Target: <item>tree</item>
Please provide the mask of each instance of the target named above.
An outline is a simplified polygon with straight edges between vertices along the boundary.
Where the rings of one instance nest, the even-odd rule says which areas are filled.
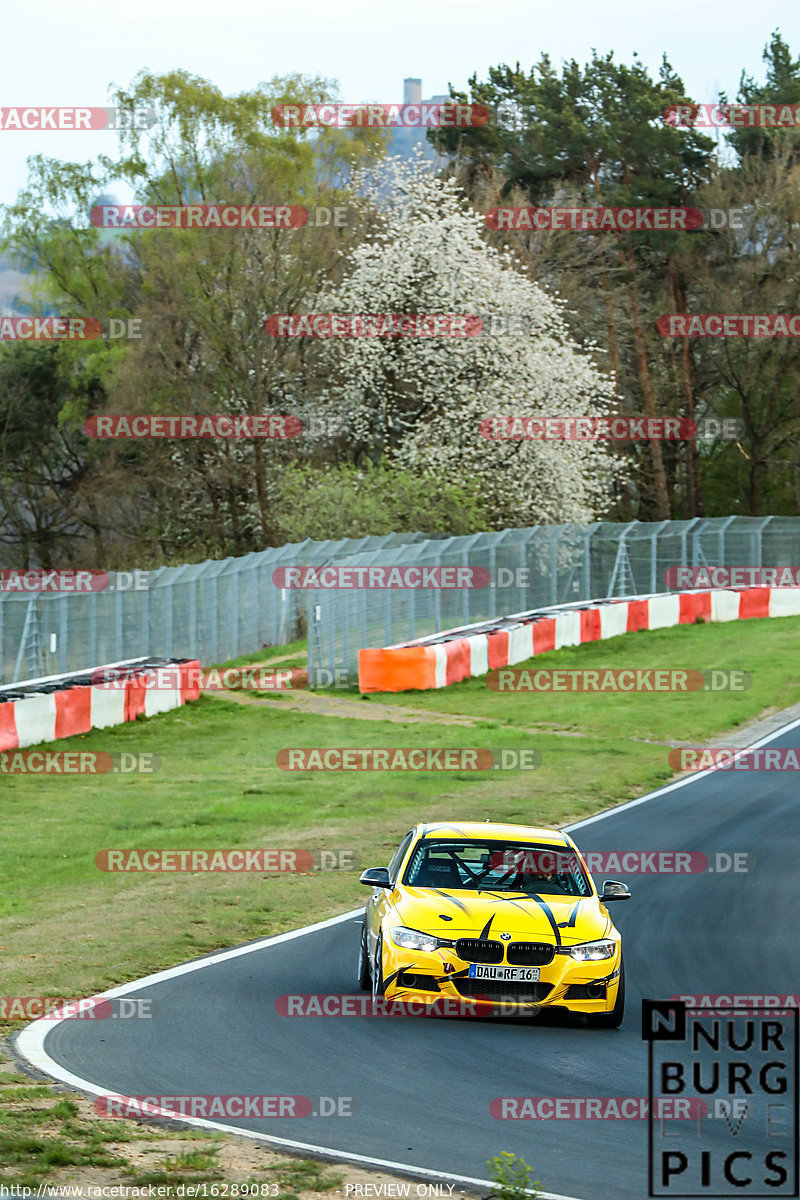
[[[699,132],[674,129],[662,119],[666,107],[687,102],[683,84],[665,57],[655,81],[635,55],[630,67],[597,52],[583,68],[574,59],[563,64],[560,75],[546,54],[525,74],[519,66],[490,68],[486,82],[470,79],[471,99],[495,109],[494,129],[437,130],[433,140],[456,155],[456,173],[473,189],[493,171],[501,176],[500,197],[514,195],[533,205],[678,207],[692,203],[692,191],[713,172],[713,142]],[[635,231],[597,234],[563,233],[555,238],[558,255],[566,240],[574,240],[577,256],[591,264],[591,270],[579,273],[580,283],[589,285],[592,293],[583,306],[604,312],[605,346],[618,381],[621,403],[650,417],[663,414],[693,416],[694,393],[691,377],[685,370],[677,391],[659,392],[653,365],[663,352],[648,316],[654,306],[679,312],[686,286],[673,257],[683,233]],[[671,516],[670,450],[655,439],[649,442],[649,474],[640,463],[639,477],[644,495],[639,517]],[[694,446],[687,449],[692,511],[702,507]]]
[[[247,415],[289,412],[315,384],[315,347],[267,337],[263,324],[269,313],[291,311],[309,302],[326,272],[335,277],[338,248],[359,236],[356,220],[344,228],[307,226],[299,229],[184,230],[157,229],[109,234],[86,221],[93,200],[122,180],[135,189],[137,202],[170,205],[216,202],[235,205],[296,204],[312,209],[347,204],[346,180],[353,167],[382,153],[382,138],[369,131],[286,131],[273,123],[270,110],[281,102],[317,102],[332,95],[328,80],[296,76],[274,80],[239,96],[227,97],[206,81],[179,70],[159,77],[143,73],[113,97],[123,111],[153,107],[157,124],[149,131],[133,128],[120,132],[120,156],[82,165],[34,159],[28,187],[6,214],[4,247],[39,272],[38,304],[52,311],[102,319],[136,316],[142,323],[143,341],[122,347],[92,346],[103,392],[73,396],[66,416],[74,430],[97,411]],[[86,449],[116,481],[115,494],[126,495],[139,506],[136,519],[128,520],[130,549],[148,560],[244,552],[275,543],[279,476],[294,454],[290,446],[242,440],[94,445]]]
[[[336,412],[346,424],[355,459],[374,462],[386,455],[398,466],[450,484],[475,478],[494,527],[587,520],[608,507],[610,487],[624,468],[599,442],[487,440],[479,431],[485,416],[541,415],[562,417],[606,414],[613,408],[613,384],[569,338],[561,304],[530,280],[515,254],[488,246],[481,216],[469,207],[455,181],[438,178],[420,158],[408,167],[394,159],[371,179],[368,192],[381,207],[382,226],[348,254],[342,285],[325,296],[327,312],[379,314],[471,313],[494,319],[515,318],[529,322],[530,332],[460,338],[380,337],[337,338],[325,341],[332,383],[321,393],[315,410],[325,416]]]

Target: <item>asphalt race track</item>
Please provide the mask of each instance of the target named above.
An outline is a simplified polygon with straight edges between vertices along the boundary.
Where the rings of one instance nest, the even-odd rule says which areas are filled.
[[[572,828],[583,850],[676,850],[748,852],[756,858],[751,874],[617,875],[630,885],[634,898],[610,910],[623,936],[627,981],[627,1016],[621,1031],[594,1031],[562,1020],[513,1021],[430,1018],[292,1018],[276,1015],[275,1000],[286,993],[354,993],[359,922],[354,918],[233,956],[157,982],[116,990],[152,998],[157,1010],[152,1020],[62,1021],[45,1033],[44,1049],[57,1066],[102,1090],[126,1095],[267,1094],[351,1096],[356,1110],[350,1118],[228,1119],[226,1125],[353,1155],[486,1180],[488,1158],[506,1149],[524,1157],[548,1193],[597,1200],[643,1200],[647,1195],[647,1122],[642,1120],[495,1120],[488,1109],[493,1097],[647,1097],[647,1046],[641,1036],[641,998],[663,999],[681,993],[795,994],[799,989],[800,937],[800,826],[796,778],[791,771],[724,771],[710,772]],[[766,740],[772,746],[800,746],[800,728],[792,725]],[[723,1122],[715,1121],[712,1135],[731,1139]],[[20,1053],[27,1054],[28,1029],[19,1038]],[[533,800],[528,820],[538,822]]]

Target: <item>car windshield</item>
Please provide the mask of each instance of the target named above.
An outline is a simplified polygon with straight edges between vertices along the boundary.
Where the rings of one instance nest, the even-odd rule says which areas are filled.
[[[403,883],[411,886],[455,890],[501,891],[529,895],[547,895],[581,897],[591,894],[590,884],[576,854],[568,846],[556,847],[537,844],[495,840],[466,841],[426,839],[419,842],[413,853],[403,878]]]

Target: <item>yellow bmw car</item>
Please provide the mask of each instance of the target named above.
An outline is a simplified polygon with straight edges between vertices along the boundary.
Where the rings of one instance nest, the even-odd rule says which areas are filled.
[[[421,1001],[437,1012],[437,1001],[454,1000],[478,1014],[491,1010],[520,1015],[551,1007],[584,1015],[592,1027],[619,1028],[624,1016],[625,988],[620,935],[608,916],[606,903],[631,898],[626,884],[606,879],[600,895],[578,849],[568,835],[557,830],[490,823],[419,824],[404,837],[388,866],[364,870],[360,881],[374,889],[366,908],[359,953],[358,986],[390,1001]]]

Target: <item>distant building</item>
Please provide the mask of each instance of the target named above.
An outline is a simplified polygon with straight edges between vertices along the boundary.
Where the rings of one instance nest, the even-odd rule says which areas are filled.
[[[428,141],[426,128],[399,128],[391,130],[388,149],[388,153],[410,159],[417,147],[422,147],[426,159],[435,162],[437,168],[447,163],[447,156],[439,153]],[[425,98],[422,97],[422,78],[410,77],[404,79],[403,104],[422,104],[445,103],[450,101],[450,94],[440,94]]]

